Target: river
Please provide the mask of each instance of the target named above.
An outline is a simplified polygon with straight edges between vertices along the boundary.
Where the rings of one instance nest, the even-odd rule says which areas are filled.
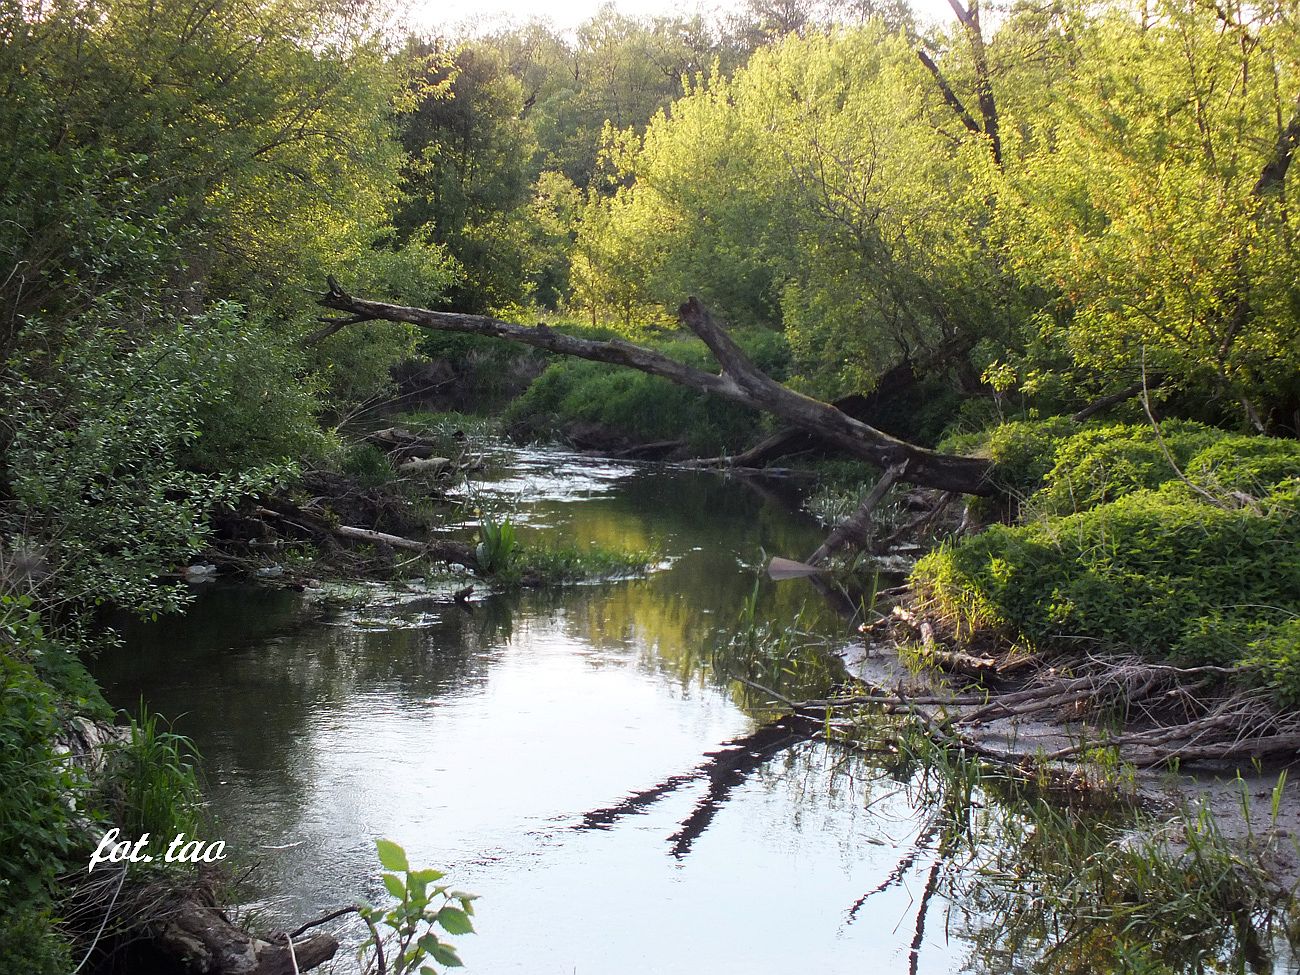
[[[555,975],[618,973],[768,973],[953,972],[972,963],[966,911],[938,894],[923,896],[933,861],[927,813],[908,774],[870,765],[820,743],[769,741],[733,771],[710,769],[708,754],[754,731],[766,718],[754,696],[709,667],[709,649],[726,639],[757,583],[756,616],[784,625],[806,605],[802,626],[844,642],[847,628],[804,581],[773,584],[757,577],[764,555],[802,556],[816,546],[822,532],[772,493],[711,474],[604,461],[548,449],[505,449],[464,506],[510,507],[525,539],[566,539],[661,552],[663,563],[644,577],[554,590],[478,595],[470,611],[450,601],[450,584],[362,586],[332,598],[250,586],[209,589],[184,616],[126,628],[124,645],[96,665],[110,702],[133,711],[141,699],[193,739],[202,755],[213,830],[246,878],[239,890],[245,908],[267,926],[288,926],[360,897],[383,901],[372,840],[385,836],[404,846],[413,864],[442,868],[458,887],[478,893],[477,935],[459,939],[468,972]]]

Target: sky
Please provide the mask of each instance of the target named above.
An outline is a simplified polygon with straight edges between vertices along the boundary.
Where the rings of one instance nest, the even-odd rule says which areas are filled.
[[[413,27],[424,30],[464,33],[459,29],[472,22],[489,21],[522,23],[534,18],[547,19],[558,29],[571,29],[594,15],[604,0],[448,0],[409,0],[409,19]],[[740,7],[741,3],[730,0],[615,0],[615,6],[622,13],[635,16],[689,14],[698,12],[708,17]],[[946,0],[910,0],[922,21],[945,21],[953,15]]]

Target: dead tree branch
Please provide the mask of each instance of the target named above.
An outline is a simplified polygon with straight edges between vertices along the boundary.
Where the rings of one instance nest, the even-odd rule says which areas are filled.
[[[519,343],[564,355],[631,368],[771,414],[881,468],[906,464],[906,480],[917,485],[986,497],[996,491],[989,478],[990,463],[984,459],[943,454],[900,440],[849,416],[832,405],[795,392],[759,371],[725,330],[694,298],[681,307],[678,318],[707,345],[721,368],[718,374],[695,368],[653,351],[622,340],[596,341],[569,336],[543,325],[528,327],[479,316],[394,305],[350,296],[331,279],[330,290],[319,300],[322,306],[360,317],[406,323],[437,330],[482,335]]]

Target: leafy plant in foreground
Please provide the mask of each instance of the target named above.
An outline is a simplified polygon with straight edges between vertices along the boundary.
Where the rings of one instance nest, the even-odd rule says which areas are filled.
[[[370,937],[358,950],[364,972],[397,975],[418,972],[422,975],[432,975],[438,970],[429,964],[430,960],[445,967],[461,967],[462,963],[455,947],[437,933],[436,929],[453,936],[473,933],[473,902],[478,896],[437,883],[446,875],[434,869],[412,870],[403,847],[389,840],[379,838],[376,843],[379,862],[385,869],[382,878],[385,888],[398,901],[387,909],[365,905],[360,905],[359,914],[370,929]]]

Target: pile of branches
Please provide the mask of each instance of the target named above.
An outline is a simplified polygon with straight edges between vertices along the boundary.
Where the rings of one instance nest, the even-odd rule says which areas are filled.
[[[391,483],[368,483],[358,477],[334,471],[305,471],[292,487],[250,500],[236,510],[213,514],[216,546],[204,555],[224,570],[256,574],[279,562],[277,554],[305,543],[314,547],[333,570],[352,576],[385,575],[406,564],[427,559],[477,569],[471,545],[448,539],[427,539],[427,517],[421,516],[412,502],[416,498],[454,504],[441,487],[449,476],[475,466],[476,458],[436,456],[436,442],[400,428],[390,428],[369,434],[365,441],[385,452],[394,469]]]
[[[970,686],[954,690],[935,685],[922,694],[860,678],[841,695],[795,703],[761,687],[799,715],[817,720],[828,734],[856,737],[862,730],[864,716],[900,715],[937,744],[1020,771],[1041,771],[1104,749],[1113,750],[1121,760],[1140,768],[1200,761],[1226,762],[1291,755],[1300,750],[1300,718],[1279,713],[1265,693],[1241,687],[1242,669],[1212,666],[1182,667],[1152,663],[1135,657],[1103,658],[1087,655],[1036,670],[1030,677],[1008,687]],[[1044,748],[1042,736],[1019,734],[1021,729],[1034,722],[1050,726],[1056,747]],[[990,670],[990,684],[997,683],[996,666]]]

